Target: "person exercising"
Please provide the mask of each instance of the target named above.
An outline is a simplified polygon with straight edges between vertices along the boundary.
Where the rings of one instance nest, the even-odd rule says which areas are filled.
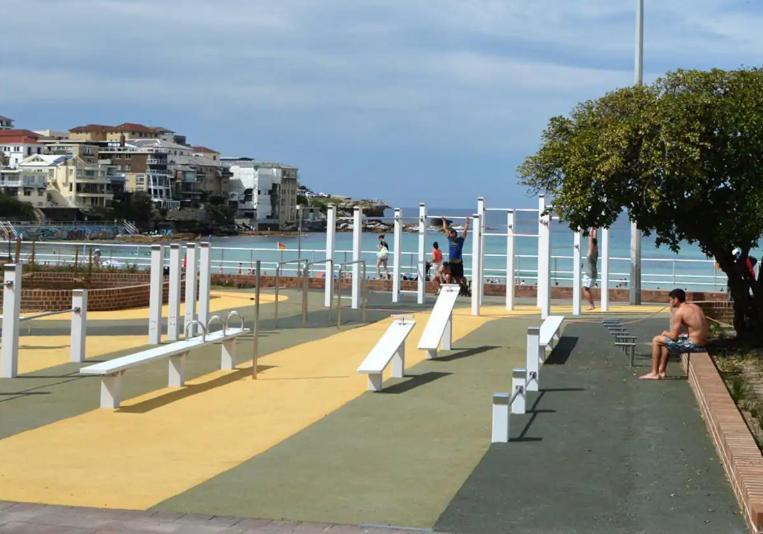
[[[466,296],[471,296],[467,281],[464,276],[463,261],[463,246],[468,233],[469,218],[465,218],[463,230],[460,237],[454,229],[449,227],[446,217],[442,217],[442,227],[448,238],[449,246],[449,257],[448,262],[450,269],[451,278],[457,282],[461,288],[460,294]]]

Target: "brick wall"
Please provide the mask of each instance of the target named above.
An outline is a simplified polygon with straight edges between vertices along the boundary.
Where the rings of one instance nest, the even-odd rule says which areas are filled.
[[[88,311],[104,311],[125,309],[137,307],[148,307],[150,298],[150,284],[139,284],[128,286],[88,289]],[[21,306],[22,312],[37,312],[66,310],[71,308],[72,294],[72,289],[36,289],[24,288],[22,282],[22,297]],[[163,303],[168,303],[169,285],[166,281],[163,287]],[[185,289],[184,282],[181,286],[181,301],[184,301]],[[2,292],[0,292],[0,307],[3,299]]]
[[[722,323],[733,325],[734,313],[733,302],[726,300],[718,300],[711,302],[701,302],[697,304],[703,309],[705,315]]]

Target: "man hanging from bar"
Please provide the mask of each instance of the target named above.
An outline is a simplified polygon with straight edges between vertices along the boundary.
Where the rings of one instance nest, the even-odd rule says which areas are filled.
[[[589,304],[587,310],[595,310],[595,305],[591,289],[596,285],[598,273],[597,269],[598,255],[597,229],[593,228],[589,230],[588,241],[588,250],[583,267],[582,288],[582,294]]]
[[[460,237],[454,229],[449,227],[448,222],[444,216],[442,222],[443,231],[446,233],[449,244],[449,255],[448,262],[450,269],[451,278],[457,282],[461,287],[460,296],[471,296],[471,292],[467,281],[464,275],[463,262],[463,248],[465,240],[467,236],[470,218],[465,218],[463,230]]]

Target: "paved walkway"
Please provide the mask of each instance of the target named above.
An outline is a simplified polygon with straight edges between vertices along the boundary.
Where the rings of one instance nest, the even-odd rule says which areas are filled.
[[[669,367],[670,380],[643,383],[635,377],[646,371],[648,346],[643,343],[637,369],[629,369],[624,354],[612,347],[608,332],[598,324],[570,323],[565,330],[563,340],[541,372],[541,392],[529,395],[529,414],[512,416],[511,443],[492,445],[436,524],[439,529],[462,532],[610,533],[660,532],[741,534],[747,530],[689,388],[676,362]],[[665,327],[665,318],[643,321],[630,327],[644,341]]]

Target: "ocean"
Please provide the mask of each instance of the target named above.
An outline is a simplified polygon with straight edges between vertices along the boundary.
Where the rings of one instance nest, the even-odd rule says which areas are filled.
[[[300,236],[250,236],[210,237],[213,246],[212,259],[214,272],[245,273],[253,270],[255,261],[261,260],[264,273],[273,273],[277,262],[304,258],[316,262],[325,258],[325,232],[305,232]],[[694,245],[683,243],[678,255],[664,247],[656,247],[653,235],[642,239],[642,287],[652,289],[683,288],[689,290],[726,291],[726,278],[724,273]],[[144,268],[149,264],[149,246],[108,243],[86,243],[51,242],[38,244],[36,250],[37,261],[41,263],[73,263],[74,249],[79,247],[80,261],[88,257],[88,249],[100,248],[103,261],[117,266],[134,265]],[[562,286],[572,286],[573,250],[573,233],[565,224],[553,221],[551,229],[551,284]],[[629,273],[630,227],[626,217],[621,217],[610,229],[610,287],[624,287],[628,285]],[[515,237],[515,274],[517,282],[532,285],[536,283],[537,239],[530,237]],[[485,282],[505,283],[506,237],[486,236],[485,241]],[[415,277],[418,236],[417,232],[403,232],[401,271],[404,277]],[[362,258],[368,262],[369,277],[376,278],[375,262],[378,233],[364,232],[362,242]],[[351,261],[352,232],[336,232],[335,262]],[[537,234],[537,214],[530,212],[517,212],[515,233]],[[506,234],[506,212],[487,211],[487,233]],[[447,254],[447,238],[435,227],[429,227],[426,238],[426,258],[430,260],[432,243],[437,241]],[[472,215],[473,209],[442,209],[430,208],[428,214],[461,217]],[[471,269],[471,231],[464,247],[465,270],[468,276]],[[416,224],[419,208],[403,208],[402,214],[408,224]],[[285,266],[282,271],[286,275],[294,275],[296,267],[293,263]],[[31,247],[26,243],[23,250],[24,257],[28,257]],[[393,248],[393,237],[390,231],[386,239]],[[463,221],[453,220],[454,225],[460,226]],[[310,268],[317,272],[321,266],[315,265]],[[585,256],[586,244],[584,239],[582,249]],[[392,257],[390,253],[389,268],[391,273]],[[392,217],[392,209],[384,217]],[[752,253],[760,258],[760,250]]]

